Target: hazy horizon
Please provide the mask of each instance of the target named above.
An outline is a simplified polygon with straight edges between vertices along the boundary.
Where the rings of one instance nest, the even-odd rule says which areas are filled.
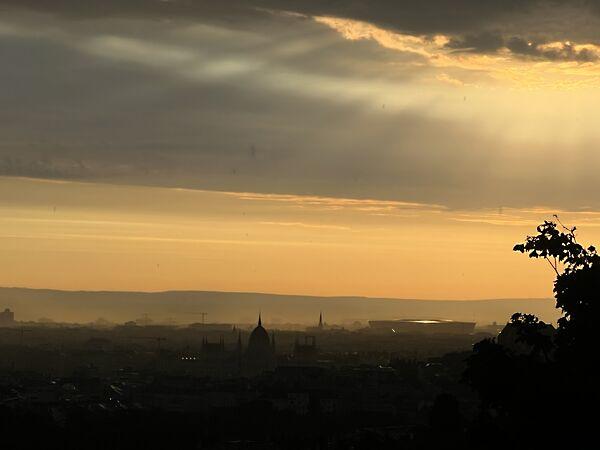
[[[355,321],[397,319],[444,319],[477,322],[480,326],[494,322],[505,323],[515,311],[527,311],[536,314],[548,322],[555,322],[559,315],[551,299],[525,299],[435,300],[357,297],[328,297],[242,292],[176,291],[155,292],[117,291],[63,291],[43,289],[12,288],[0,287],[0,308],[10,307],[15,313],[16,320],[33,321],[50,319],[56,322],[92,322],[100,318],[114,322],[123,322],[140,319],[146,316],[157,323],[193,323],[202,321],[202,313],[206,311],[205,322],[222,323],[255,323],[260,311],[265,323],[276,324],[293,323],[315,325],[321,312],[327,322],[347,325]]]
[[[19,289],[37,291],[61,291],[66,292],[115,293],[137,293],[148,294],[197,292],[217,293],[262,294],[278,296],[303,297],[340,298],[363,298],[367,299],[372,298],[396,300],[438,301],[462,301],[466,302],[489,301],[518,300],[526,298],[532,300],[551,300],[552,296],[544,297],[496,297],[474,298],[467,299],[459,298],[450,298],[446,299],[434,298],[384,297],[379,297],[356,295],[306,295],[299,293],[287,293],[260,291],[211,290],[197,289],[179,289],[157,290],[113,290],[101,289],[97,290],[93,289],[60,289],[39,287],[19,286],[0,286],[0,289]]]

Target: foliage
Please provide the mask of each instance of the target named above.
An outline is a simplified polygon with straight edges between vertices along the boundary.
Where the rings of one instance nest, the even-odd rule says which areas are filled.
[[[537,227],[537,234],[514,246],[514,251],[528,254],[530,258],[541,258],[547,260],[556,275],[554,286],[556,305],[563,313],[559,320],[556,335],[550,326],[531,314],[514,313],[502,334],[506,347],[491,338],[475,344],[463,375],[464,379],[479,395],[482,409],[478,420],[472,423],[471,433],[476,442],[480,442],[481,437],[493,432],[503,448],[585,448],[584,444],[595,432],[595,424],[586,409],[600,402],[600,391],[594,367],[598,358],[598,333],[595,328],[599,318],[600,276],[600,258],[594,246],[585,247],[577,242],[576,228],[565,227],[555,215],[556,221],[546,221]],[[548,433],[548,424],[556,423],[564,432]],[[523,423],[527,423],[527,433],[520,433]]]
[[[570,228],[566,227],[559,222],[546,221],[537,227],[538,236],[527,236],[525,243],[518,244],[514,246],[513,250],[522,253],[528,253],[530,258],[543,258],[548,261],[558,276],[561,275],[559,262],[564,268],[563,274],[568,274],[580,269],[588,268],[600,261],[600,257],[597,252],[594,246],[589,246],[587,249],[577,242],[576,235],[576,227]]]
[[[555,329],[550,325],[540,320],[534,314],[514,313],[511,318],[510,324],[517,328],[517,342],[522,343],[531,349],[530,356],[537,358],[541,353],[548,362],[550,353],[554,345],[552,335],[547,331]]]
[[[543,258],[548,261],[556,274],[556,279],[554,283],[554,292],[556,300],[556,307],[562,309],[563,315],[558,322],[559,330],[557,344],[563,348],[569,348],[570,352],[588,351],[588,344],[592,343],[594,332],[593,328],[598,316],[598,303],[597,298],[600,294],[600,256],[594,246],[585,247],[577,242],[576,233],[576,227],[570,228],[563,225],[555,215],[557,222],[547,221],[537,227],[537,235],[527,237],[525,242],[514,246],[514,251],[528,254],[530,258]]]
[[[490,407],[499,408],[510,393],[511,389],[512,368],[511,359],[507,349],[495,342],[495,339],[484,339],[474,345],[473,352],[467,359],[467,368],[463,375],[463,380],[479,393],[481,399],[486,407]]]

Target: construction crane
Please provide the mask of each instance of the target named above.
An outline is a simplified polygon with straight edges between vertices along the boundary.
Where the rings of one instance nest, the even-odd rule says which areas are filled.
[[[208,314],[207,312],[186,312],[183,314],[190,315],[201,315],[202,317],[202,323],[204,326],[205,322],[205,319]]]

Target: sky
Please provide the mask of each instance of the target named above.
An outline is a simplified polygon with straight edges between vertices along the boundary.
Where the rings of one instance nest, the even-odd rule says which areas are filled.
[[[186,289],[450,299],[551,296],[552,272],[542,264],[511,252],[512,245],[535,231],[536,224],[558,213],[563,222],[578,226],[583,242],[600,241],[599,129],[595,115],[600,93],[600,2],[547,0],[297,1],[89,0],[0,0],[0,285],[67,289],[142,290]]]

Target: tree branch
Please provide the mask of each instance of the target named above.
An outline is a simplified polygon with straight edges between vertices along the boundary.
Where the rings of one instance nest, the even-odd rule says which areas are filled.
[[[549,264],[552,268],[558,277],[560,274],[557,268],[547,256],[544,257],[544,258]]]

